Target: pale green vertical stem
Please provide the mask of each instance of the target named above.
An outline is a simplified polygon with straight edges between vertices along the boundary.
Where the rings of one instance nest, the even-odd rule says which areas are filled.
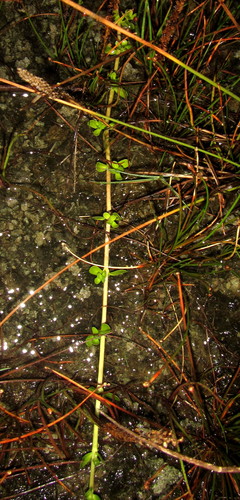
[[[104,270],[107,271],[106,278],[103,285],[102,306],[101,324],[106,323],[107,316],[108,296],[108,278],[109,256],[109,245],[104,246]],[[98,454],[98,441],[99,427],[94,423],[93,430],[92,455],[89,482],[89,489],[94,490],[95,466],[95,460]],[[99,387],[102,386],[104,379],[104,369],[105,347],[106,339],[105,335],[101,335],[100,339],[98,371],[97,383]],[[107,169],[106,174],[106,210],[107,212],[111,211],[111,174]],[[109,130],[105,130],[103,137],[105,155],[107,162],[111,162],[111,155],[109,143]],[[111,106],[114,96],[114,90],[110,89],[106,114],[106,115],[109,120],[111,113]],[[105,225],[105,244],[110,240],[110,231],[111,227],[107,222]],[[96,400],[95,405],[95,411],[97,417],[99,414],[101,404],[99,400]],[[117,71],[119,66],[119,59],[117,58],[114,65],[114,71]]]

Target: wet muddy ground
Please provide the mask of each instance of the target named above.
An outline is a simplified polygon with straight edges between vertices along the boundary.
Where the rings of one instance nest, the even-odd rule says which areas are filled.
[[[211,409],[205,414],[212,415],[217,399],[236,394],[238,379],[232,379],[239,361],[240,317],[240,279],[238,258],[219,262],[215,269],[200,266],[197,273],[190,269],[182,278],[185,292],[190,350],[186,347],[188,341],[182,328],[176,275],[169,274],[162,280],[161,271],[165,256],[161,251],[163,232],[166,241],[170,241],[178,225],[178,215],[164,222],[164,232],[157,222],[141,231],[137,231],[111,245],[110,260],[112,266],[132,266],[145,263],[144,267],[110,278],[107,321],[111,328],[106,347],[105,377],[112,400],[136,417],[116,411],[109,414],[123,425],[138,432],[144,428],[149,438],[150,429],[174,429],[181,441],[176,449],[189,456],[195,456],[196,446],[206,451],[213,439],[211,421],[206,427],[208,433],[203,437],[203,415],[199,409],[208,404]],[[81,256],[104,241],[104,225],[93,219],[105,211],[105,184],[100,182],[103,178],[95,169],[96,162],[104,159],[102,136],[93,137],[88,115],[54,102],[44,97],[34,102],[34,94],[13,89],[0,94],[2,147],[7,151],[14,136],[0,191],[1,275],[1,313],[3,318],[37,288],[76,258],[61,244],[65,242],[74,254]],[[86,340],[93,326],[100,328],[102,285],[95,285],[88,265],[80,262],[64,272],[19,308],[2,327],[1,404],[9,412],[29,418],[27,423],[3,413],[1,426],[2,436],[10,439],[35,430],[51,420],[67,412],[83,399],[83,392],[54,375],[52,368],[87,388],[96,385],[98,356],[98,346],[87,347]],[[82,457],[90,450],[93,412],[93,405],[89,401],[84,410],[78,410],[69,417],[68,423],[56,428],[51,434],[42,432],[20,442],[12,442],[2,448],[2,471],[15,470],[2,484],[1,496],[5,498],[59,498],[83,498],[87,486],[89,471],[79,467]],[[182,471],[178,461],[123,437],[116,428],[110,433],[103,416],[100,425],[100,452],[103,460],[96,469],[96,489],[103,499],[140,500],[163,499],[176,484],[172,499],[181,494]],[[16,71],[19,66],[33,70],[51,83],[55,83],[60,75],[36,41],[34,33],[26,28],[21,10],[10,5],[2,7],[2,25],[5,41],[1,48],[1,77],[21,83]],[[146,183],[115,183],[112,187],[112,205],[122,218],[118,229],[112,231],[112,237],[164,212],[163,183],[159,179]],[[112,143],[112,158],[122,159],[128,157],[133,172],[153,172],[159,169],[159,153],[118,135]],[[56,39],[56,26],[47,18],[40,22],[47,31],[50,48]],[[207,401],[201,407],[196,394],[192,400],[190,383],[200,384]],[[90,257],[95,265],[102,264],[103,254],[101,250]],[[57,2],[46,2],[45,9],[57,13]],[[152,384],[146,384],[161,368],[161,373]],[[96,108],[93,96],[87,106]],[[33,4],[30,14],[34,15],[38,10]],[[199,457],[207,456],[207,452],[199,451]],[[158,276],[151,287],[152,275]],[[234,220],[228,223],[234,228],[237,211]],[[134,78],[142,76],[135,71]],[[146,483],[159,470],[156,477]]]

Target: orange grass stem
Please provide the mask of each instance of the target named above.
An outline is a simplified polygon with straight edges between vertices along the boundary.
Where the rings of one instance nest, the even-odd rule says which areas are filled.
[[[20,441],[26,438],[40,433],[46,431],[48,427],[49,428],[55,425],[63,420],[69,416],[73,413],[79,408],[92,396],[92,392],[90,390],[89,392],[83,401],[82,401],[68,412],[52,422],[43,426],[36,430],[31,431],[23,435],[12,438],[7,438],[0,440],[0,444],[3,444],[13,442]],[[84,390],[87,391],[87,389]]]
[[[181,313],[182,313],[183,327],[184,331],[186,331],[187,327],[186,317],[186,313],[184,301],[183,294],[182,286],[180,273],[178,272],[176,273],[177,277],[178,289],[180,305]]]

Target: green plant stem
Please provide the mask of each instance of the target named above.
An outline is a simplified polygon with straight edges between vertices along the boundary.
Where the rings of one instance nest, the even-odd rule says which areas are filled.
[[[16,141],[19,137],[24,136],[24,133],[19,133],[21,134],[16,134],[11,140],[8,146],[6,155],[2,169],[2,177],[5,178],[6,173],[6,169],[8,165],[9,160],[12,149],[13,146]]]
[[[110,247],[107,243],[104,249],[104,271],[107,271],[103,285],[102,306],[101,324],[106,323],[107,317],[108,297],[109,279],[109,275],[108,271],[109,267],[109,259]],[[91,464],[90,468],[89,487],[94,492],[95,468],[96,464],[95,461],[98,455],[98,442],[99,428],[95,423],[93,426],[92,455]],[[106,335],[101,335],[100,340],[99,351],[98,371],[97,384],[101,391],[104,379],[104,368]],[[107,168],[106,173],[106,211],[111,212],[112,205],[111,200],[111,173]],[[103,138],[104,143],[105,157],[108,163],[111,162],[111,156],[109,136],[109,129],[104,131]],[[114,98],[114,89],[110,88],[106,113],[107,121],[110,119],[112,103]],[[105,227],[105,243],[110,242],[110,236],[111,226],[106,220]],[[95,405],[95,413],[98,418],[99,416],[101,404],[99,400],[96,400]],[[114,65],[114,71],[117,71],[119,66],[119,58],[116,58]]]

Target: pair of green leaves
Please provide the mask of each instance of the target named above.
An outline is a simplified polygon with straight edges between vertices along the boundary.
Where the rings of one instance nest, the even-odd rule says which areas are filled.
[[[129,160],[127,159],[122,159],[124,160],[117,161],[113,161],[108,164],[103,163],[101,162],[97,162],[96,165],[96,170],[99,172],[103,172],[107,170],[108,170],[114,175],[116,180],[121,180],[122,178],[121,172],[124,172],[125,169],[129,167]]]
[[[112,82],[111,87],[115,93],[117,93],[118,96],[124,99],[126,99],[128,94],[126,90],[120,86],[118,85],[119,79],[117,76],[117,74],[115,71],[111,71],[108,75],[110,79],[113,83]]]
[[[115,10],[113,10],[113,14],[114,22],[120,26],[125,27],[123,28],[129,29],[135,31],[136,27],[136,22],[134,21],[138,19],[137,18],[136,14],[133,9],[127,9],[122,15],[122,12],[120,17],[118,8]]]
[[[105,323],[103,323],[100,328],[100,329],[95,328],[97,327],[92,327],[91,330],[92,330],[92,334],[87,336],[86,340],[86,344],[89,348],[93,346],[99,345],[100,341],[100,336],[103,335],[108,335],[106,334],[110,333],[111,329],[109,325]]]
[[[81,461],[80,462],[80,467],[82,468],[88,465],[92,460],[93,459],[95,466],[97,466],[103,461],[101,456],[98,452],[93,458],[93,454],[92,452],[88,452],[83,456]]]
[[[102,216],[96,216],[92,218],[95,220],[106,221],[112,228],[116,229],[119,225],[117,221],[120,221],[121,219],[120,215],[118,213],[114,212],[111,214],[108,212],[104,212]]]
[[[105,51],[105,53],[113,55],[117,55],[122,53],[131,48],[131,44],[128,39],[124,39],[118,43],[116,47],[112,47],[112,45],[111,44],[107,44]]]
[[[101,132],[105,129],[106,129],[107,125],[100,121],[96,119],[93,119],[88,121],[88,126],[93,129],[93,135],[95,136],[99,136]]]
[[[106,278],[107,274],[111,276],[116,276],[121,275],[127,272],[126,270],[122,269],[117,270],[113,271],[107,271],[97,266],[91,266],[89,270],[89,273],[95,276],[94,283],[97,284],[104,283],[104,282]]]

